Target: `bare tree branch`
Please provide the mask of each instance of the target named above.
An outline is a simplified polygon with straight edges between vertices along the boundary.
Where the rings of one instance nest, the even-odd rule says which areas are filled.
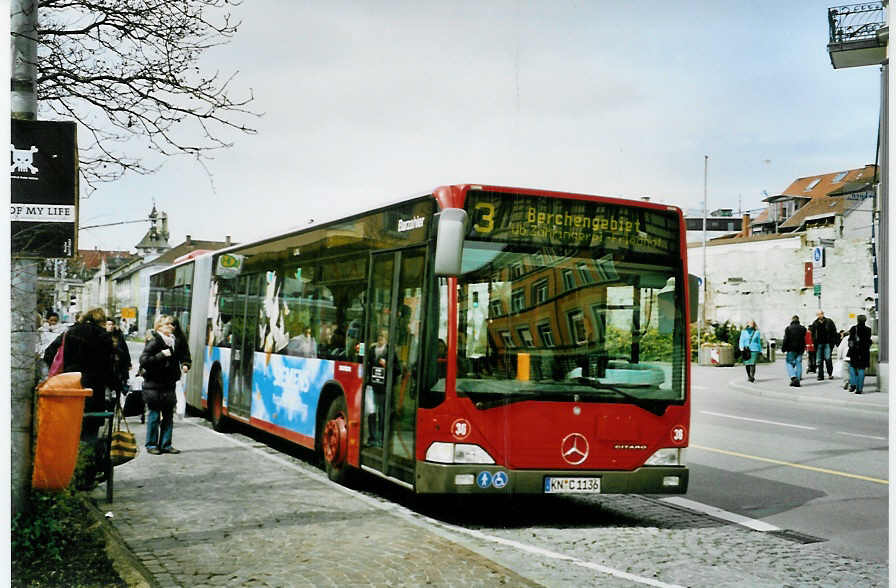
[[[240,3],[234,0],[39,0],[38,24],[37,95],[41,111],[77,121],[82,128],[79,137],[80,174],[85,184],[94,189],[96,183],[114,180],[129,172],[145,174],[159,169],[145,166],[140,153],[147,148],[163,156],[186,155],[196,158],[207,172],[203,159],[210,159],[215,150],[232,146],[227,137],[231,131],[249,134],[257,132],[245,122],[259,115],[248,108],[254,97],[250,89],[242,98],[233,97],[231,84],[237,73],[205,72],[197,65],[206,50],[229,43],[241,23],[231,21],[231,9]]]

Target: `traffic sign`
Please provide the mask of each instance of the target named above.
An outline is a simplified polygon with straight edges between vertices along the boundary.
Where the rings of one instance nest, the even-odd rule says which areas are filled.
[[[814,287],[814,296],[819,297],[821,296],[821,284],[815,284]]]
[[[813,266],[816,268],[825,267],[825,248],[822,246],[815,246],[812,251],[812,258]]]

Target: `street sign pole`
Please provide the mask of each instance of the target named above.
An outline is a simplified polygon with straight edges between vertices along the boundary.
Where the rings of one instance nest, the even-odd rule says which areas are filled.
[[[703,304],[698,323],[698,361],[699,363],[701,323],[705,323],[706,319],[706,305],[708,300],[707,293],[707,256],[706,241],[707,219],[708,210],[707,203],[708,156],[704,155],[704,195],[703,218],[703,229],[702,233],[703,239],[703,273],[701,287],[700,289],[703,295]]]
[[[10,328],[11,372],[10,418],[11,428],[11,500],[12,514],[23,513],[27,509],[33,459],[32,449],[33,391],[35,382],[37,333],[34,314],[37,306],[37,263],[36,259],[13,255],[11,259]],[[12,0],[10,7],[10,31],[12,35],[11,100],[11,117],[23,120],[35,120],[37,115],[37,104],[35,92],[36,74],[36,62],[37,0]]]

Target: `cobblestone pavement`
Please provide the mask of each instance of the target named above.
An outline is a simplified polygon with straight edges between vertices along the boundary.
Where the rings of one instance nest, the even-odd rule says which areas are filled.
[[[559,586],[571,584],[625,586],[642,585],[653,579],[659,585],[720,587],[725,586],[887,586],[887,565],[859,560],[827,552],[823,543],[804,544],[797,540],[752,530],[669,505],[659,500],[637,496],[605,496],[595,499],[569,500],[569,511],[590,513],[576,522],[558,526],[536,520],[533,529],[502,529],[497,526],[481,532],[498,539],[518,541],[571,558],[567,560],[542,557],[521,558],[519,549],[498,544],[490,555],[496,561],[546,586]],[[614,575],[594,573],[594,565],[631,574],[639,579],[628,582]],[[592,510],[583,509],[583,502],[596,505]],[[553,511],[563,510],[563,505],[556,504]]]
[[[111,524],[159,586],[375,586],[420,585],[453,586],[535,585],[525,578],[415,523],[395,516],[371,501],[358,499],[327,481],[320,472],[292,464],[291,459],[282,455],[212,431],[194,418],[175,423],[174,444],[183,451],[178,455],[152,455],[142,451],[135,460],[116,468],[113,504],[104,503],[104,485],[93,491],[100,509],[112,512]],[[139,440],[143,438],[145,427],[132,421],[131,427]]]
[[[183,452],[178,455],[151,455],[142,450],[136,460],[116,468],[114,503],[104,503],[105,487],[99,485],[92,496],[101,510],[112,512],[111,524],[143,569],[151,586],[493,586],[497,585],[592,586],[886,586],[887,566],[826,553],[822,543],[806,544],[722,522],[657,500],[638,496],[545,497],[481,505],[481,512],[462,517],[407,509],[400,502],[335,486],[318,469],[240,434],[224,435],[213,432],[200,418],[189,418],[175,423],[174,442]],[[145,428],[132,418],[131,428],[142,440]]]

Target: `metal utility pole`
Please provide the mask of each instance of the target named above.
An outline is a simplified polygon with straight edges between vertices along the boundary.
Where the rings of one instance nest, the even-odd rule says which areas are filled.
[[[708,182],[708,155],[705,155],[704,176],[704,208],[703,231],[703,280],[702,287],[704,298],[704,302],[701,315],[703,324],[706,320],[707,288],[707,257],[706,242],[708,206],[707,190]]]
[[[35,386],[37,337],[35,318],[37,303],[37,260],[31,258],[13,257],[11,262],[11,497],[13,515],[26,509],[31,480],[32,458],[33,391]],[[36,63],[37,0],[12,0],[10,6],[11,56],[11,116],[18,119],[35,120],[37,116],[37,102],[35,89]]]
[[[878,380],[879,390],[886,391],[888,387],[889,339],[889,306],[887,298],[890,290],[888,273],[890,253],[889,248],[889,203],[888,180],[889,171],[888,150],[888,60],[884,60],[881,67],[881,90],[880,139],[879,196],[876,203],[879,215],[878,243],[874,245],[877,249],[877,272],[879,276],[879,288],[875,302],[879,337]]]

